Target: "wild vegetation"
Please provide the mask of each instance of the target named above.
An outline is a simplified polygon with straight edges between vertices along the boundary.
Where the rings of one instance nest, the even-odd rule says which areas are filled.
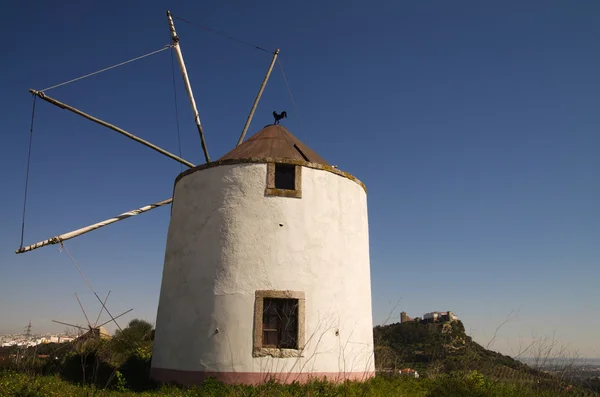
[[[153,331],[151,324],[141,320],[132,320],[129,325],[110,339],[81,338],[72,343],[57,345],[45,345],[19,352],[19,356],[4,362],[4,368],[0,369],[0,396],[275,396],[467,396],[574,396],[595,395],[592,390],[571,384],[563,379],[537,371],[511,358],[485,349],[465,335],[462,323],[430,324],[410,323],[379,326],[374,329],[376,362],[379,375],[365,383],[351,382],[341,384],[319,381],[304,385],[295,384],[285,385],[269,382],[259,386],[225,385],[213,379],[206,379],[201,386],[188,388],[172,385],[158,385],[150,380],[150,371]],[[413,367],[422,375],[419,379],[398,375],[398,368]]]
[[[461,321],[449,323],[423,323],[416,321],[375,327],[374,331],[376,363],[380,368],[397,369],[408,366],[430,376],[435,376],[441,373],[450,373],[454,371],[469,371],[476,370],[487,376],[505,379],[516,379],[520,380],[545,378],[549,376],[530,367],[508,356],[486,349],[472,340],[465,332],[464,327]]]
[[[459,321],[442,323],[426,323],[417,319],[417,321],[374,327],[375,352],[376,364],[379,369],[395,372],[404,367],[411,367],[429,379],[441,377],[447,381],[447,385],[457,389],[456,379],[472,376],[476,373],[479,379],[483,379],[494,387],[501,385],[519,385],[521,394],[526,390],[533,390],[538,395],[543,392],[558,393],[569,391],[570,395],[576,394],[595,395],[594,390],[598,391],[592,383],[583,384],[568,376],[559,376],[535,369],[513,358],[485,348],[472,340],[470,336],[466,335],[463,323]],[[554,345],[541,343],[540,345],[530,346],[531,352],[538,351],[540,362],[552,359]],[[564,375],[568,373],[567,369],[573,363],[565,362]],[[556,354],[564,354],[562,350]]]

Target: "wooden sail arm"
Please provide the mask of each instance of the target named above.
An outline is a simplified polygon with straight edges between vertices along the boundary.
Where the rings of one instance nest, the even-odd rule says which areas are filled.
[[[136,209],[123,213],[115,217],[66,233],[48,239],[28,246],[22,247],[16,250],[16,254],[24,253],[35,249],[54,244],[58,244],[62,242],[89,232],[130,217],[140,214],[171,203],[174,199],[170,198],[169,199],[152,204]]]
[[[69,105],[68,105],[48,96],[44,92],[31,89],[28,91],[45,101],[63,109],[68,110],[85,118],[96,123],[108,128],[125,136],[156,151],[191,168],[195,166],[194,164],[175,155],[151,143],[128,132],[116,126],[106,122]]]
[[[107,324],[111,322],[115,322],[116,319],[121,317],[130,312],[133,311],[133,308],[128,310],[127,311],[122,313],[107,321],[101,324],[96,326],[95,328],[98,328]]]
[[[97,318],[94,324],[94,328],[96,327],[99,320],[105,307],[106,307],[106,303],[111,292],[110,289],[103,303],[102,302],[102,306]]]
[[[180,41],[175,30],[174,23],[170,11],[167,11],[167,16],[172,39],[173,48],[180,68],[181,73],[188,96],[193,113],[194,119],[200,138],[202,147],[206,162],[209,163],[210,161],[203,128],[201,124],[199,115],[191,85],[181,50]]]
[[[81,302],[76,293],[75,292],[75,296],[83,313],[85,317],[87,322],[90,329],[92,328],[91,324]]]
[[[269,79],[271,73],[280,51],[279,49],[276,49],[274,53],[273,52],[273,57],[266,74],[264,79],[260,87],[252,107],[245,124],[236,146],[241,145],[252,120],[254,114],[259,102],[263,92]]]
[[[51,320],[52,322],[64,325],[75,328],[78,328],[82,330],[87,330],[90,328],[85,328],[80,326],[71,324],[58,321],[54,320]]]

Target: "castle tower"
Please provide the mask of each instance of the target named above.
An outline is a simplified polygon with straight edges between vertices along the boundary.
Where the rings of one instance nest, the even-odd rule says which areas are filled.
[[[269,125],[217,161],[187,170],[176,177],[157,318],[152,364],[152,377],[158,381],[194,384],[209,376],[228,383],[258,384],[273,378],[285,383],[326,377],[331,381],[360,380],[374,376],[374,367],[367,207],[365,187],[359,180],[329,164],[280,125]]]
[[[400,315],[400,322],[403,323],[410,322],[414,321],[414,319],[408,316],[406,312],[402,311]]]

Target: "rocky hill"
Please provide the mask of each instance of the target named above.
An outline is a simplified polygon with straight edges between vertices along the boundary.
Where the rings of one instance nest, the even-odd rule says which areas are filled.
[[[415,321],[374,327],[374,331],[376,367],[380,370],[396,370],[408,367],[415,369],[421,374],[431,376],[458,371],[469,371],[476,370],[485,375],[499,379],[509,379],[527,381],[537,381],[541,379],[551,379],[550,375],[538,371],[508,356],[486,349],[467,336],[462,321],[430,323]]]

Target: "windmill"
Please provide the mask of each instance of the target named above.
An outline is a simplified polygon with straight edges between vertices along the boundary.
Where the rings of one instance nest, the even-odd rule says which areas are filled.
[[[109,291],[104,300],[102,306],[94,323],[91,323],[81,301],[75,292],[75,296],[87,323],[87,329],[78,325],[71,324],[55,320],[52,320],[52,322],[71,327],[79,329],[78,339],[106,339],[111,337],[110,333],[103,326],[115,320],[132,311],[134,309],[130,309],[116,316],[105,322],[98,324],[104,310],[111,291]]]
[[[173,197],[129,211],[112,218],[26,246],[21,242],[17,255],[55,243],[63,246],[67,240],[168,204],[172,204],[158,308],[151,366],[152,378],[162,382],[196,384],[211,376],[228,383],[261,383],[273,378],[285,383],[302,382],[326,378],[331,381],[364,380],[375,375],[373,345],[368,222],[366,188],[360,180],[330,164],[279,123],[288,113],[272,113],[276,121],[243,141],[279,53],[257,48],[272,54],[272,59],[235,147],[216,161],[211,161],[172,15],[166,12],[172,41],[169,46],[134,59],[139,59],[171,48],[176,55],[191,107],[206,163],[196,165],[118,127],[47,95],[50,89],[111,69],[107,68],[43,90],[30,90],[34,97],[79,115],[144,145],[188,167],[175,178]],[[70,254],[66,252],[92,291],[91,286]],[[119,326],[98,295],[93,293],[114,322]],[[97,326],[87,322],[90,331]]]

